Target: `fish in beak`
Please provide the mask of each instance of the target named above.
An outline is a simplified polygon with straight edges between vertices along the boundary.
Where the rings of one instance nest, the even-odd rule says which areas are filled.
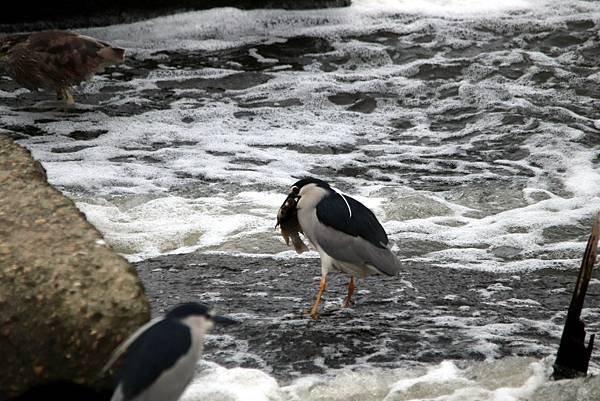
[[[290,193],[278,211],[277,216],[277,223],[275,228],[280,227],[281,229],[281,234],[288,246],[289,246],[291,238],[295,251],[299,254],[309,250],[298,234],[303,233],[297,217],[297,209],[296,209],[298,197],[297,193]]]

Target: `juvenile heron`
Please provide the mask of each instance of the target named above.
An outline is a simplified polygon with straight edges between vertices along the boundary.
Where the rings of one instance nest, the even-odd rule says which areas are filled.
[[[302,250],[299,244],[298,231],[303,233],[320,255],[322,273],[319,290],[310,314],[316,320],[321,297],[326,287],[327,274],[334,269],[351,275],[347,294],[343,306],[349,307],[355,287],[355,276],[364,277],[375,274],[396,275],[400,269],[400,261],[390,249],[387,234],[371,210],[356,200],[335,190],[327,182],[314,178],[306,178],[295,183],[279,211],[277,219],[286,242],[290,236],[298,253]]]
[[[55,91],[59,100],[63,100],[71,106],[74,102],[72,87],[92,77],[95,73],[103,71],[106,66],[123,62],[125,51],[93,38],[66,31],[51,30],[25,34],[17,34],[0,37],[0,67],[13,79],[22,86],[33,91],[40,89]]]
[[[141,327],[127,340],[117,348],[102,371],[106,371],[125,351],[125,358],[119,374],[119,381],[110,401],[177,401],[193,377],[195,366],[202,353],[204,335],[211,330],[215,323],[226,324],[236,323],[227,317],[214,315],[207,306],[195,303],[186,303],[178,306],[167,313],[163,319],[152,321]]]

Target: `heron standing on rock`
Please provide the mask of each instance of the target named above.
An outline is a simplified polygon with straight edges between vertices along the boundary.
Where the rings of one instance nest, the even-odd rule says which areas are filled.
[[[0,37],[0,67],[13,79],[22,86],[33,91],[40,89],[55,91],[59,100],[63,100],[69,105],[75,104],[71,88],[92,77],[95,73],[103,71],[106,66],[121,63],[124,59],[124,49],[113,47],[109,44],[90,37],[77,34],[72,32],[56,30],[50,30],[25,34],[17,34]]]
[[[396,275],[400,270],[400,261],[390,249],[387,234],[371,210],[356,200],[333,189],[327,182],[313,178],[305,178],[294,184],[278,213],[277,219],[287,243],[290,236],[298,253],[306,249],[298,236],[299,232],[304,234],[320,255],[322,274],[318,294],[310,312],[311,318],[316,319],[321,298],[326,286],[326,277],[330,271],[337,270],[351,275],[347,294],[343,306],[349,307],[355,287],[355,276],[364,277],[375,274]]]
[[[109,369],[125,351],[125,358],[119,374],[119,382],[110,401],[177,401],[193,377],[195,366],[202,353],[204,335],[211,330],[215,323],[230,324],[237,322],[226,317],[214,315],[207,306],[196,303],[186,303],[178,306],[167,313],[163,319],[151,321],[137,330],[133,335],[116,349],[108,363],[104,367],[103,372]]]

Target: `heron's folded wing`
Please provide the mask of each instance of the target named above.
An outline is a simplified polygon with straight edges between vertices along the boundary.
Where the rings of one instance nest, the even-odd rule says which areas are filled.
[[[90,37],[82,36],[74,33],[62,31],[45,31],[32,34],[26,43],[29,50],[36,53],[36,57],[41,59],[46,69],[46,73],[58,82],[63,81],[71,83],[78,83],[87,78],[92,74],[99,71],[107,65],[122,62],[123,54],[122,49],[114,49],[107,44]]]
[[[349,263],[360,265],[370,264],[378,270],[387,275],[395,275],[400,269],[400,262],[388,247],[389,241],[385,231],[373,213],[365,206],[351,197],[335,193],[326,197],[318,204],[316,209],[317,217],[321,225],[314,230],[317,242],[327,254],[336,259]]]
[[[358,236],[371,243],[376,247],[385,248],[388,243],[388,238],[385,231],[371,210],[356,200],[346,195],[342,195],[334,192],[321,200],[316,208],[317,216],[320,222],[339,231],[341,231],[352,236]]]
[[[125,399],[133,399],[143,390],[148,387],[163,373],[165,369],[171,367],[191,349],[192,341],[190,329],[185,325],[167,318],[153,325],[139,336],[130,346],[119,375],[119,382]]]
[[[149,321],[140,327],[114,350],[109,360],[104,366],[101,371],[103,375],[115,362],[128,348],[139,336],[151,326],[157,323],[163,319],[161,318],[156,318]]]
[[[372,266],[381,273],[392,276],[397,274],[400,270],[401,266],[399,260],[393,252],[388,248],[377,247],[362,238],[335,231],[330,227],[322,225],[314,230],[315,240],[324,251],[333,258],[345,262],[360,266]]]

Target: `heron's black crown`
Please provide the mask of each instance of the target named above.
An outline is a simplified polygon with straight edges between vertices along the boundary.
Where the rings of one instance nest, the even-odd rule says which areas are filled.
[[[296,187],[300,189],[304,186],[310,184],[314,184],[320,187],[328,190],[332,190],[331,189],[330,185],[326,182],[322,180],[316,178],[308,177],[310,178],[305,178],[298,181],[294,184],[293,184],[292,188]]]
[[[167,313],[165,317],[168,319],[182,319],[186,318],[190,316],[212,316],[211,310],[208,306],[201,304],[192,302],[179,305],[174,308]]]

